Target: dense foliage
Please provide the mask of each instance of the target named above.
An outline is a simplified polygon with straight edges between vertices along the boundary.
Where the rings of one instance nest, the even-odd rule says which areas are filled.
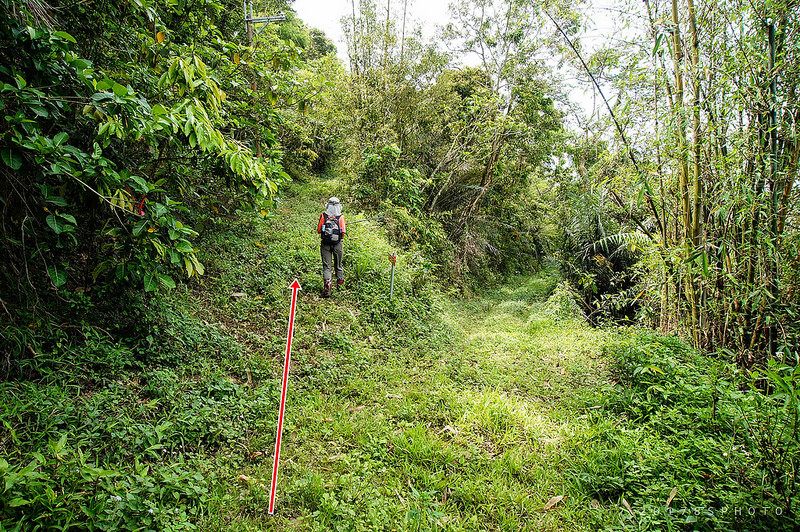
[[[259,1],[250,16],[284,14],[268,23],[248,21],[238,0],[127,0],[116,2],[0,0],[0,443],[0,529],[70,528],[167,530],[295,528],[327,530],[374,529],[773,529],[800,527],[800,451],[798,154],[798,2],[619,0],[618,18],[645,21],[626,33],[632,41],[587,52],[581,42],[587,4],[561,1],[455,0],[435,40],[424,38],[407,1],[353,0],[343,23],[347,65],[322,31],[306,27],[286,0]],[[288,284],[296,276],[302,283],[291,383],[292,397],[279,515],[265,522]],[[323,301],[315,221],[327,196],[342,197],[348,222],[344,285]],[[609,113],[587,117],[568,102],[562,74],[574,70],[591,79]],[[389,253],[398,254],[393,296],[389,299]]]
[[[217,216],[245,207],[266,214],[271,210],[278,186],[288,178],[283,163],[285,145],[293,150],[287,166],[303,169],[319,158],[313,126],[294,119],[322,82],[308,69],[304,56],[330,53],[324,42],[314,41],[299,20],[260,33],[254,47],[243,44],[244,22],[237,2],[127,2],[108,4],[103,9],[82,5],[67,9],[41,2],[3,2],[2,51],[2,108],[5,115],[1,141],[2,246],[8,262],[0,277],[5,313],[34,309],[38,298],[59,292],[61,298],[109,299],[132,286],[141,285],[146,292],[175,287],[177,277],[203,275],[204,268],[197,254],[195,225],[213,223]],[[26,352],[25,328],[14,328],[25,320],[12,316],[3,347],[18,357]]]
[[[26,264],[44,262],[53,286],[86,286],[108,272],[117,279],[144,280],[145,290],[176,285],[170,274],[182,268],[189,276],[203,273],[191,243],[196,233],[181,221],[186,210],[210,208],[203,196],[221,195],[226,185],[246,191],[248,201],[271,200],[284,176],[274,142],[263,158],[256,158],[245,142],[247,128],[264,128],[244,106],[248,72],[237,64],[242,50],[219,26],[226,7],[215,2],[171,3],[163,9],[147,3],[130,2],[109,6],[107,11],[84,7],[63,11],[38,12],[27,4],[5,3],[3,35],[3,106],[6,116],[3,137],[5,246],[14,268],[8,277],[20,279]],[[275,66],[285,67],[292,50],[277,50]],[[73,34],[50,28],[73,28]],[[27,280],[38,287],[43,278]],[[131,54],[119,55],[120,47]]]
[[[603,409],[595,415],[599,429],[586,442],[583,460],[570,468],[576,482],[599,500],[634,500],[635,518],[641,529],[660,529],[677,525],[697,529],[787,529],[797,524],[798,462],[797,369],[773,363],[766,371],[750,375],[738,371],[734,364],[700,354],[675,338],[658,337],[648,333],[631,336],[605,347],[612,358],[616,385],[609,385],[590,399]],[[764,396],[757,389],[767,387],[773,393]],[[680,502],[673,501],[680,492]]]
[[[796,362],[798,350],[797,312],[797,250],[798,109],[797,87],[800,83],[797,53],[798,15],[797,2],[687,2],[648,1],[620,7],[641,31],[630,28],[634,43],[603,49],[586,59],[588,72],[610,79],[609,99],[614,103],[615,134],[620,142],[612,146],[600,141],[578,151],[575,171],[583,189],[565,208],[572,218],[591,219],[590,224],[607,226],[611,253],[620,245],[639,253],[643,272],[636,299],[645,323],[687,335],[698,347],[724,351],[746,367],[761,365],[773,356]],[[587,138],[596,138],[603,125],[588,123]],[[581,242],[585,253],[598,242],[591,236]],[[602,202],[604,207],[598,218],[591,218],[591,209]]]
[[[35,331],[35,356],[19,362],[24,377],[0,381],[0,491],[0,528],[25,530],[37,527],[68,526],[105,530],[134,529],[161,530],[222,529],[226,520],[264,514],[263,488],[253,482],[254,492],[238,493],[242,481],[233,471],[272,461],[267,453],[275,433],[275,407],[281,390],[274,376],[285,325],[283,312],[287,270],[301,279],[305,293],[319,290],[315,236],[307,227],[318,206],[314,197],[322,188],[295,199],[295,210],[284,213],[279,227],[255,213],[239,216],[197,238],[198,251],[211,277],[201,290],[181,286],[156,298],[141,293],[124,301],[129,310],[100,316],[98,308],[82,312],[76,329]],[[364,364],[351,356],[358,338],[401,338],[410,343],[427,341],[437,320],[431,316],[432,294],[429,286],[418,286],[426,267],[403,256],[395,287],[400,298],[387,308],[384,297],[388,281],[382,270],[389,246],[379,228],[356,224],[351,230],[351,265],[347,276],[354,286],[339,304],[352,310],[344,319],[330,320],[328,307],[301,302],[296,335],[296,361],[304,378],[297,397],[305,396],[303,389],[350,385],[347,377]],[[319,352],[337,355],[336,363],[317,360]],[[316,328],[327,321],[328,332],[320,343]],[[108,329],[90,322],[104,319]]]
[[[373,0],[363,0],[343,22],[347,34],[350,71],[337,79],[337,105],[322,111],[344,141],[344,153],[353,169],[353,195],[363,207],[384,213],[398,240],[415,243],[438,259],[438,271],[449,276],[466,277],[469,273],[483,277],[526,269],[543,256],[544,246],[540,233],[543,210],[530,190],[533,183],[552,174],[551,158],[559,153],[565,135],[554,99],[556,91],[536,54],[549,48],[549,40],[529,30],[541,22],[541,8],[522,2],[462,2],[456,9],[458,21],[445,29],[446,41],[465,48],[457,56],[422,40],[419,31],[406,26],[407,3],[398,11],[381,7]],[[458,62],[463,54],[475,54],[479,66],[463,68]],[[479,27],[484,30],[469,36],[470,29]]]

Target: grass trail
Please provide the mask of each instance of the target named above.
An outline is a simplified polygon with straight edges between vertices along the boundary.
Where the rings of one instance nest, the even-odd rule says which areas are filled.
[[[201,245],[207,274],[199,281],[150,298],[131,293],[130,311],[106,316],[115,335],[87,324],[75,335],[62,333],[23,363],[25,378],[0,383],[0,479],[6,498],[0,497],[0,530],[31,530],[76,522],[105,530],[679,530],[789,530],[797,513],[765,483],[764,471],[782,471],[783,458],[749,437],[752,426],[780,418],[788,428],[795,418],[780,395],[746,402],[735,365],[692,349],[678,339],[643,330],[591,328],[582,320],[568,289],[548,270],[508,280],[506,285],[467,300],[451,297],[432,279],[426,258],[410,249],[399,251],[395,298],[388,301],[390,241],[380,223],[349,211],[345,256],[347,284],[329,300],[321,299],[319,240],[313,228],[328,195],[347,196],[336,181],[314,180],[290,186],[275,216],[266,220],[251,213],[228,213],[208,222]],[[301,280],[276,516],[266,515],[291,281]]]
[[[224,480],[206,526],[239,529],[290,528],[322,530],[393,529],[577,529],[603,518],[600,510],[570,491],[563,474],[590,424],[584,423],[582,394],[606,378],[599,353],[607,334],[572,318],[566,299],[551,295],[558,280],[547,273],[515,279],[504,288],[465,302],[433,296],[434,311],[428,321],[415,320],[404,299],[415,300],[410,280],[398,277],[398,302],[388,304],[380,279],[388,268],[384,253],[391,249],[379,228],[351,213],[346,249],[347,287],[328,302],[317,297],[321,285],[314,222],[326,195],[339,192],[335,182],[316,182],[295,189],[275,221],[220,244],[220,261],[230,261],[230,269],[218,268],[210,302],[241,340],[252,347],[248,356],[255,394],[268,389],[277,409],[277,389],[285,316],[264,311],[265,303],[279,308],[288,295],[285,285],[297,274],[305,288],[300,297],[294,357],[291,369],[276,518],[266,515],[274,431],[274,412],[265,411],[266,423],[248,437],[243,460],[219,463]],[[261,292],[260,298],[229,299],[232,291]],[[567,497],[548,512],[543,509],[551,497]],[[262,271],[276,280],[265,287]],[[400,255],[399,271],[402,275],[405,257]]]

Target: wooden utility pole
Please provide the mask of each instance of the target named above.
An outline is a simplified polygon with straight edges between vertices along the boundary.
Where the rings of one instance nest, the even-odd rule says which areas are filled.
[[[243,11],[246,28],[246,32],[248,41],[248,45],[253,51],[254,47],[254,39],[256,31],[256,24],[268,24],[274,22],[286,21],[286,16],[282,13],[274,16],[256,17],[254,15],[253,0],[243,0]],[[254,140],[257,157],[261,158],[262,154],[260,139],[257,136]],[[254,78],[251,84],[251,89],[254,93],[257,89],[257,80]]]

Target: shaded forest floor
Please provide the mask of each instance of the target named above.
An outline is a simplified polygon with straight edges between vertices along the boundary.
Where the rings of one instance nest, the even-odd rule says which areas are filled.
[[[730,366],[695,352],[678,340],[644,331],[592,328],[583,320],[568,287],[549,269],[516,278],[473,298],[459,298],[434,282],[425,258],[411,250],[399,252],[395,299],[388,299],[390,241],[377,221],[349,211],[345,253],[347,284],[327,301],[322,299],[316,220],[328,195],[346,196],[337,181],[315,180],[292,185],[273,218],[229,214],[205,231],[202,246],[207,273],[200,283],[160,295],[129,316],[117,315],[119,330],[84,325],[79,337],[67,337],[25,363],[23,373],[34,377],[1,383],[0,475],[8,504],[0,506],[0,528],[27,529],[39,524],[74,523],[106,529],[297,530],[562,530],[695,528],[776,529],[787,520],[770,515],[734,514],[732,508],[777,505],[756,477],[751,455],[742,449],[735,423],[741,415]],[[301,282],[275,517],[267,511],[290,283],[296,276]],[[141,329],[121,328],[133,320]]]

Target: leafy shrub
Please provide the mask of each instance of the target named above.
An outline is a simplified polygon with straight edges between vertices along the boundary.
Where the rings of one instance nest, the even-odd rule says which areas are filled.
[[[621,233],[621,226],[613,220],[607,219],[605,191],[585,190],[576,183],[567,183],[562,194],[558,200],[566,211],[560,214],[566,222],[560,229],[559,246],[557,255],[561,272],[573,285],[580,294],[584,312],[595,325],[607,319],[630,324],[636,317],[639,306],[636,300],[636,290],[639,278],[638,262],[641,257],[637,247],[640,242],[638,233]]]
[[[394,204],[414,212],[418,213],[423,201],[422,190],[422,176],[418,170],[402,166],[400,158],[401,150],[397,145],[392,144],[373,150],[367,151],[364,157],[362,169],[351,185],[352,195],[359,204],[367,208],[376,209],[382,201],[387,200]]]
[[[430,216],[410,210],[405,207],[395,205],[390,201],[384,201],[379,208],[388,233],[392,239],[409,250],[418,252],[421,258],[428,263],[427,268],[444,276],[452,272],[452,265],[454,261],[455,247],[447,235],[441,222]]]
[[[29,462],[24,466],[11,464],[0,457],[0,479],[4,486],[4,494],[0,501],[0,525],[13,529],[35,528],[55,523],[71,523],[73,527],[81,523],[102,530],[135,529],[143,527],[162,530],[179,530],[196,529],[189,521],[200,516],[208,493],[207,480],[189,465],[181,462],[150,465],[135,460],[131,465],[114,469],[97,465],[81,449],[70,447],[68,434],[64,432],[58,440],[50,440],[45,451],[33,453]]]
[[[579,296],[574,289],[568,282],[562,281],[553,290],[545,302],[542,314],[555,320],[559,320],[580,319],[582,315],[580,307],[577,302]]]
[[[774,491],[775,503],[781,505],[785,514],[797,517],[800,512],[800,422],[800,364],[787,365],[771,359],[765,369],[750,372],[748,385],[749,391],[743,398],[744,405],[740,409],[743,423],[746,428],[745,437],[747,447],[757,460],[758,466]]]
[[[102,276],[115,280],[141,282],[147,291],[176,286],[173,274],[200,275],[204,272],[192,242],[198,233],[181,221],[187,210],[185,202],[190,190],[206,188],[201,176],[189,176],[163,161],[196,157],[212,168],[236,177],[249,201],[257,205],[268,205],[285,175],[280,166],[280,153],[274,150],[269,158],[257,159],[248,147],[222,132],[230,126],[223,108],[229,106],[223,87],[231,82],[211,74],[206,62],[230,61],[227,53],[210,45],[184,45],[176,27],[170,40],[147,33],[150,23],[168,29],[170,10],[140,9],[133,3],[107,9],[103,41],[117,30],[108,20],[124,20],[128,23],[120,30],[131,49],[146,49],[147,60],[133,60],[134,65],[104,55],[87,43],[99,37],[83,22],[75,26],[76,36],[43,25],[27,2],[2,3],[4,15],[0,35],[4,50],[14,50],[13,54],[3,53],[0,71],[1,104],[10,120],[0,145],[4,160],[2,202],[16,207],[4,211],[3,244],[14,250],[15,261],[28,260],[55,288],[85,283],[87,269],[95,280]],[[209,26],[216,22],[213,9],[199,13]],[[63,13],[62,25],[84,9],[77,10]],[[38,237],[26,247],[29,232]],[[75,102],[86,102],[82,109],[75,108]],[[175,4],[174,9],[190,9]]]
[[[612,370],[618,384],[603,389],[589,400],[605,410],[591,414],[597,418],[596,430],[579,447],[580,462],[569,470],[571,480],[597,499],[621,504],[623,498],[632,506],[637,526],[647,528],[684,527],[698,529],[732,528],[758,530],[781,528],[796,520],[800,494],[791,480],[796,474],[796,458],[791,458],[793,449],[797,449],[796,418],[786,415],[794,400],[790,399],[791,379],[783,368],[767,378],[771,381],[780,376],[782,393],[764,395],[759,389],[741,393],[740,386],[748,381],[734,366],[699,353],[675,338],[640,333],[612,345],[606,350],[614,362]],[[623,520],[633,525],[633,515],[623,514]],[[772,438],[777,434],[782,434],[780,444]],[[775,446],[762,446],[768,440]]]

